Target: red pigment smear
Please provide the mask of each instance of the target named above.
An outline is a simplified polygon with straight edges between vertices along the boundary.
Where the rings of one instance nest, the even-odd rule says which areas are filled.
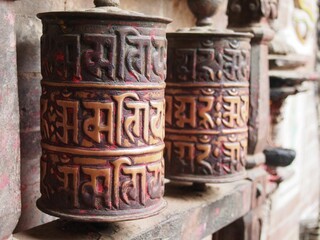
[[[103,186],[100,184],[98,184],[97,189],[98,187],[98,192],[102,193],[104,190]]]
[[[220,209],[218,207],[215,211],[215,214],[218,215],[220,214]]]
[[[72,81],[76,83],[81,82],[82,81],[82,77],[80,76],[81,77],[74,76],[73,77]]]
[[[6,176],[1,176],[0,179],[0,190],[4,189],[9,183],[9,180],[8,176],[4,175]]]
[[[27,204],[23,204],[22,208],[23,210],[27,210],[29,207],[29,205]]]
[[[27,185],[25,184],[21,184],[20,188],[21,192],[23,192],[27,190]]]
[[[129,74],[131,77],[136,78],[135,74],[134,73],[130,71]]]
[[[153,41],[156,36],[156,31],[154,30],[150,32],[151,41],[152,39]]]
[[[59,53],[57,54],[56,55],[56,61],[64,61],[65,59],[65,57],[63,53]]]

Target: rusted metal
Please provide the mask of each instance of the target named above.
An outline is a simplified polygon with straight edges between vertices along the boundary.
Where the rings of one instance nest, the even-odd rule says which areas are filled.
[[[295,150],[278,147],[272,147],[274,148],[269,148],[264,150],[264,153],[266,157],[266,164],[265,168],[269,174],[269,181],[279,184],[290,177],[291,177],[292,173],[288,172],[278,174],[280,173],[277,170],[278,167],[286,167],[292,164],[296,156],[296,152]]]
[[[296,152],[295,150],[276,147],[274,148],[269,148],[264,150],[264,154],[266,155],[266,165],[273,167],[286,167],[290,165],[292,163],[296,156]]]
[[[166,162],[166,177],[175,180],[197,182],[224,182],[239,179],[245,177],[245,162],[247,149],[249,104],[250,42],[251,34],[243,33],[236,33],[232,31],[218,31],[209,27],[198,27],[167,34],[168,42],[168,75],[166,93],[166,136],[165,140],[166,148],[165,158]],[[198,19],[197,25],[204,25],[202,19],[206,19],[215,12],[216,4],[221,1],[190,1],[189,6],[197,9],[192,9]],[[212,9],[210,14],[207,14],[207,9]]]
[[[81,221],[120,221],[147,217],[157,213],[166,206],[163,199],[164,187],[164,164],[163,157],[164,141],[164,109],[165,105],[164,92],[166,73],[167,42],[165,35],[165,27],[171,20],[155,17],[148,17],[144,15],[118,9],[118,1],[95,1],[98,7],[85,12],[52,12],[38,14],[44,25],[41,41],[42,72],[41,121],[42,143],[41,172],[41,197],[36,204],[43,211],[54,216]]]

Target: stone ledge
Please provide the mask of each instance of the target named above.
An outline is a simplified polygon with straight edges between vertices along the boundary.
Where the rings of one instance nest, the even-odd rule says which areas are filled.
[[[178,183],[166,183],[166,194],[165,198],[168,203],[167,207],[160,215],[140,220],[109,224],[79,223],[59,220],[34,228],[28,231],[15,234],[13,238],[21,240],[48,239],[61,239],[68,240],[81,239],[85,240],[100,239],[201,239],[217,231],[243,216],[250,211],[252,184],[249,180],[242,180],[234,183],[222,184],[208,184],[205,192],[195,192],[190,185]]]

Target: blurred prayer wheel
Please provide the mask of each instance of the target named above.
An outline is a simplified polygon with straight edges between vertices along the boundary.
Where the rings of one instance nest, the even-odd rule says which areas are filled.
[[[167,44],[165,29],[170,20],[156,17],[151,17],[136,13],[118,9],[119,1],[101,1],[95,0],[96,8],[82,12],[56,12],[42,13],[37,16],[43,21],[43,34],[41,41],[42,75],[41,118],[42,144],[41,171],[41,197],[36,204],[41,210],[51,215],[79,221],[100,221],[104,222],[136,219],[155,215],[165,207],[163,198],[164,188],[164,162],[163,157],[164,141],[164,114],[165,102],[164,93],[166,73]]]
[[[225,182],[237,180],[245,177],[245,163],[247,151],[248,132],[249,100],[250,45],[251,33],[239,33],[228,30],[221,31],[210,28],[211,22],[210,17],[215,11],[220,1],[210,0],[189,0],[189,6],[198,19],[197,26],[190,29],[183,29],[176,32],[167,34],[168,42],[168,73],[166,93],[166,135],[165,139],[166,149],[165,157],[166,161],[166,177],[173,180],[207,183],[214,182]]]

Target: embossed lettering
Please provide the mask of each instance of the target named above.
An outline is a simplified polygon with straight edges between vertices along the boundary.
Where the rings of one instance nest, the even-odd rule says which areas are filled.
[[[227,48],[224,53],[224,73],[227,79],[234,81],[236,80],[240,81],[247,80],[249,75],[248,60],[249,62],[249,52],[247,51],[242,51],[237,49]],[[231,45],[235,48],[239,47]]]
[[[237,123],[238,127],[242,123],[241,118],[241,101],[240,97],[236,96],[227,96],[229,97],[224,97],[223,99],[226,104],[224,104],[224,108],[226,109],[226,112],[224,112],[223,117],[227,119],[223,119],[223,123],[228,127],[232,128],[236,126]]]
[[[212,114],[211,112],[213,107],[214,101],[214,97],[202,96],[203,97],[199,97],[199,102],[204,103],[207,105],[204,107],[199,108],[199,116],[201,119],[199,123],[200,126],[202,126],[207,129],[215,127],[214,126],[214,122],[212,118]]]
[[[213,69],[210,65],[214,62],[215,56],[215,50],[211,49],[200,49],[198,50],[197,69],[197,77],[199,80],[200,81],[214,81],[215,79],[215,74]]]
[[[130,203],[129,198],[132,200],[136,200],[138,195],[140,195],[140,203],[145,206],[146,186],[146,167],[144,166],[131,166],[129,167],[127,166],[123,168],[123,170],[124,174],[129,175],[131,175],[131,179],[128,181],[123,182],[121,191],[122,195],[124,201],[128,204]],[[137,188],[138,180],[139,177],[140,179],[140,189]]]
[[[100,79],[105,78],[115,80],[115,64],[116,48],[115,44],[116,40],[116,36],[104,34],[84,34],[83,39],[85,44],[88,44],[91,48],[87,50],[83,53],[83,61],[84,65],[89,72],[96,77]]]
[[[165,112],[164,114],[165,102],[163,101],[151,101],[150,103],[152,107],[152,108],[156,109],[156,114],[151,117],[150,126],[151,131],[154,137],[156,137],[162,139],[164,138],[164,133],[165,125],[164,127],[165,121]]]
[[[114,203],[115,207],[119,208],[120,200],[120,172],[122,165],[126,164],[127,165],[131,165],[131,163],[130,159],[126,157],[122,157],[112,162],[113,167],[114,165],[113,182],[113,191]]]
[[[174,147],[174,150],[178,157],[178,158],[182,164],[183,168],[189,167],[190,168],[192,173],[194,173],[195,169],[194,163],[195,155],[195,144],[191,143],[179,142],[175,142],[173,143]]]
[[[98,143],[101,143],[101,133],[105,133],[107,135],[106,139],[109,144],[112,144],[113,142],[114,135],[113,134],[114,128],[113,124],[114,120],[113,119],[114,103],[106,103],[88,102],[84,102],[83,104],[85,108],[94,110],[93,111],[93,117],[87,118],[89,119],[84,120],[83,126],[84,130],[84,133]]]
[[[161,79],[165,79],[166,78],[167,62],[167,42],[166,38],[154,37],[152,41],[152,43],[155,49],[152,54],[153,68],[153,70],[156,75],[161,77]]]
[[[205,161],[206,160],[210,157],[211,151],[211,145],[209,144],[196,144],[196,149],[202,153],[198,154],[197,153],[196,160],[199,166],[201,166],[204,170],[206,174],[213,174],[213,171],[211,166],[209,162]]]
[[[90,196],[90,198],[93,198],[94,204],[93,204],[96,209],[102,208],[104,206],[100,206],[98,201],[97,200],[96,202],[97,198],[101,198],[104,200],[104,204],[106,204],[110,209],[112,204],[111,195],[111,172],[109,168],[100,169],[87,167],[82,167],[82,171],[87,175],[90,176],[90,181],[83,184],[81,190],[81,192],[86,200],[86,196]]]
[[[183,81],[186,81],[190,79],[192,80],[196,80],[196,67],[197,53],[196,49],[180,49],[176,51],[176,57],[175,59],[177,63],[178,68],[176,70],[177,74],[177,78]]]
[[[140,137],[140,123],[143,123],[142,134],[143,134],[143,138],[145,142],[148,142],[149,132],[149,127],[148,129],[149,123],[149,103],[147,102],[128,102],[125,104],[127,108],[133,111],[133,115],[131,116],[127,116],[124,122],[124,128],[126,133],[131,141],[132,142],[134,142],[134,136],[139,137]],[[140,121],[140,113],[143,117]],[[132,134],[131,131],[131,127],[132,129]]]
[[[125,93],[125,94],[114,96],[114,98],[117,102],[117,118],[116,141],[119,146],[123,145],[122,144],[122,121],[123,117],[124,101],[126,98],[130,98],[136,100],[140,99],[136,93]]]
[[[133,73],[135,76],[137,80],[142,81],[141,76],[146,77],[149,81],[151,74],[151,67],[150,69],[151,61],[151,41],[150,37],[144,36],[139,36],[137,37],[133,36],[129,36],[128,39],[128,43],[136,47],[133,47],[129,48],[127,54],[126,58],[126,62],[128,67],[128,71]]]
[[[58,138],[64,143],[68,145],[69,135],[70,130],[72,132],[72,136],[73,142],[78,143],[78,112],[79,104],[78,102],[59,100],[57,100],[57,105],[61,107],[62,107],[62,112],[61,114],[58,110],[57,112],[58,116],[63,120],[61,121],[57,120],[56,124],[58,129],[60,128],[62,129],[62,133],[61,135],[58,131],[57,134]]]
[[[183,128],[187,124],[188,124],[193,127],[196,127],[196,116],[195,118],[196,110],[196,98],[194,97],[188,97],[181,96],[173,98],[180,104],[175,104],[176,109],[175,116],[176,120],[177,118],[176,125],[179,127]]]
[[[63,182],[63,187],[60,188],[60,191],[63,190],[69,193],[73,196],[73,206],[77,208],[78,206],[79,208],[79,199],[78,195],[79,183],[79,166],[58,166],[58,168],[59,172],[63,174],[63,176],[62,178],[58,176],[59,181]],[[71,178],[68,177],[70,176]]]
[[[161,162],[157,162],[157,163],[148,164],[147,167],[148,172],[154,173],[153,174],[148,183],[148,191],[150,195],[151,198],[153,199],[161,197],[162,191],[162,185],[163,177],[164,177],[162,173],[163,167],[162,169],[162,164]]]

